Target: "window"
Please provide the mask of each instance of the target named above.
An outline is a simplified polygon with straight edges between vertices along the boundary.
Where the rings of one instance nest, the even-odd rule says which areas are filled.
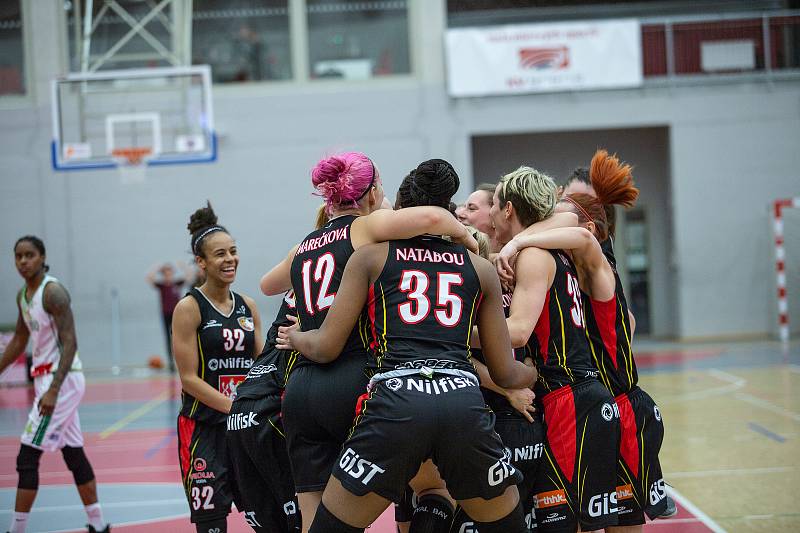
[[[309,77],[314,78],[338,78],[352,80],[367,79],[385,75],[410,73],[408,14],[406,1],[307,0],[309,51]]]
[[[192,63],[197,64],[211,64],[214,83],[292,79],[290,44],[288,0],[227,0],[223,2],[216,0],[194,0],[194,8],[192,28]]]
[[[0,2],[0,95],[25,94],[24,60],[21,12],[21,4],[19,0]]]

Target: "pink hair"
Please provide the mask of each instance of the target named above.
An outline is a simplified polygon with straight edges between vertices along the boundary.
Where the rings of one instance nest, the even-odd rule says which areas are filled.
[[[330,214],[335,208],[340,207],[348,208],[357,207],[359,201],[364,195],[367,190],[374,182],[377,172],[372,162],[365,154],[358,152],[346,152],[328,157],[318,162],[311,172],[312,182],[317,191],[315,194],[324,198],[327,212]]]

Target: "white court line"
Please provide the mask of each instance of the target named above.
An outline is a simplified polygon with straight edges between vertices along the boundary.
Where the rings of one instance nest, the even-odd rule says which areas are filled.
[[[167,516],[163,517],[136,521],[118,523],[112,524],[116,527],[143,525],[162,522],[184,518],[189,519],[189,513],[183,513],[183,514]],[[49,533],[73,533],[77,531],[83,531],[82,529],[78,529],[72,528],[73,529],[55,530]],[[104,502],[103,507],[107,506]],[[184,504],[185,500],[183,500]]]
[[[167,499],[121,502],[111,502],[103,501],[101,506],[105,509],[114,508],[121,508],[140,507],[145,505],[149,506],[180,505],[187,503],[185,498]],[[70,505],[58,505],[48,506],[36,505],[36,513],[43,513],[58,512],[74,510],[84,510],[83,504],[74,504]],[[0,515],[11,515],[12,511],[0,511]]]
[[[800,373],[800,365],[794,364],[788,364],[787,366],[788,368],[791,372]]]
[[[667,489],[671,496],[682,506],[690,512],[713,532],[716,533],[726,533],[726,530],[720,526],[684,496],[673,487],[668,487]],[[664,521],[669,522],[669,519]]]
[[[765,474],[770,474],[787,473],[796,471],[798,467],[784,466],[782,467],[766,467],[754,468],[732,469],[706,470],[696,471],[670,472],[667,477],[671,479],[692,478],[701,478],[709,476],[733,476],[742,475]]]
[[[676,398],[662,400],[659,404],[670,404],[686,402],[716,396],[725,395],[743,388],[747,382],[744,378],[739,377],[717,369],[710,369],[706,372],[713,377],[729,384],[720,387],[710,388],[683,394]]]
[[[745,402],[788,418],[796,422],[800,423],[800,413],[796,413],[766,400],[753,396],[747,393],[739,392],[734,395],[737,399]]]
[[[670,518],[668,519],[648,520],[646,523],[648,530],[652,527],[659,526],[673,526],[676,524],[685,524],[690,523],[695,524],[702,521],[698,518],[684,518],[682,519]]]

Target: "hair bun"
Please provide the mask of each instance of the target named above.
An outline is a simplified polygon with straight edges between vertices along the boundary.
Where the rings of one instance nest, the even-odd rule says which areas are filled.
[[[187,226],[188,231],[192,235],[201,230],[215,225],[217,224],[218,218],[213,209],[208,199],[205,207],[198,209],[190,216],[190,220]]]
[[[450,163],[442,159],[432,159],[420,163],[413,173],[413,179],[411,180],[410,195],[415,205],[430,205],[448,208],[452,197],[457,191],[460,184],[460,180],[455,170]]]

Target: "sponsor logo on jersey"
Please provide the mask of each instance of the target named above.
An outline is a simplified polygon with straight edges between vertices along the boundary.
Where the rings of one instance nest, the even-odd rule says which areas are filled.
[[[222,327],[222,324],[216,320],[215,319],[211,319],[203,326],[203,330],[214,327]]]
[[[599,373],[596,371],[591,370],[587,370],[585,374],[585,377],[588,378],[598,378]]]
[[[238,317],[237,321],[240,327],[246,331],[254,331],[255,328],[253,318],[251,317]]]
[[[205,459],[199,457],[195,458],[192,464],[193,471],[190,477],[193,481],[199,481],[205,484],[205,480],[211,479],[215,479],[215,475],[213,471],[207,471],[207,464]]]
[[[473,522],[463,522],[458,532],[459,533],[478,533],[478,531],[475,527]]]
[[[284,301],[291,309],[295,309],[296,305],[296,301],[295,296],[293,290],[288,290],[284,297]]]
[[[308,251],[311,251],[340,240],[348,239],[348,226],[346,226],[338,229],[322,233],[320,236],[303,241],[297,249],[296,255],[300,255]]]
[[[253,361],[251,358],[241,357],[230,357],[226,358],[212,358],[208,360],[207,365],[209,370],[214,371],[221,369],[238,369],[242,368],[247,369],[251,368]]]
[[[633,493],[632,485],[628,484],[626,485],[618,486],[616,487],[617,499],[618,502],[629,499],[633,498],[634,494]]]
[[[654,405],[654,415],[656,419],[656,420],[660,422],[662,420],[660,411],[658,407]]]
[[[436,379],[418,378],[410,377],[406,378],[406,390],[420,392],[432,395],[437,395],[472,386],[474,385],[469,379],[462,377],[452,377],[448,376]]]
[[[561,513],[555,512],[550,512],[541,523],[546,524],[552,523],[560,521],[567,519],[566,515]]]
[[[256,419],[256,413],[252,412],[245,413],[237,413],[229,415],[227,421],[227,431],[234,431],[248,428],[260,425]]]
[[[277,371],[276,365],[272,364],[266,365],[257,365],[252,367],[248,373],[245,379],[250,379],[255,378]]]
[[[396,261],[407,261],[435,263],[442,263],[460,265],[464,265],[464,253],[441,252],[420,248],[396,248]]]
[[[236,390],[239,384],[245,380],[246,375],[219,375],[218,388],[219,392],[231,399],[235,398]]]
[[[402,386],[402,382],[403,381],[398,378],[391,378],[385,382],[386,385],[390,390],[395,391],[399,390]]]
[[[610,493],[604,493],[592,496],[589,501],[588,508],[588,512],[589,516],[596,518],[604,515],[618,513],[617,502],[617,492],[612,492]]]
[[[505,452],[509,450],[504,450],[504,458],[500,459],[489,468],[488,473],[487,480],[490,486],[496,486],[512,475],[516,472],[516,468],[507,462],[505,458]]]
[[[604,403],[601,408],[601,415],[605,420],[610,422],[614,418],[619,416],[619,412],[617,404]]]
[[[246,308],[244,304],[243,304],[239,306],[236,311],[236,314],[240,314],[242,315],[246,314]]]
[[[562,488],[557,490],[540,493],[535,496],[534,505],[535,509],[543,509],[561,505],[566,505],[568,502],[565,492]]]
[[[360,457],[352,448],[348,448],[343,454],[339,461],[339,465],[342,470],[355,479],[361,480],[362,484],[367,485],[372,478],[377,474],[385,473],[385,469],[367,460]]]
[[[205,459],[199,457],[194,460],[193,465],[193,469],[197,472],[202,472],[206,470],[207,466]]]
[[[285,503],[283,507],[284,513],[288,516],[292,515],[297,513],[297,507],[294,501],[289,501]]]
[[[429,359],[419,360],[408,361],[398,365],[395,369],[422,369],[426,367],[430,369],[449,369],[456,368],[456,362],[451,360]]]
[[[514,448],[513,453],[513,461],[515,462],[533,460],[542,457],[543,451],[543,443],[538,443],[535,445],[528,445],[521,447]]]
[[[244,516],[246,523],[253,528],[262,527],[262,526],[257,520],[255,511],[244,511]]]
[[[502,306],[504,309],[510,307],[513,296],[511,293],[505,293],[505,291],[502,295]]]

